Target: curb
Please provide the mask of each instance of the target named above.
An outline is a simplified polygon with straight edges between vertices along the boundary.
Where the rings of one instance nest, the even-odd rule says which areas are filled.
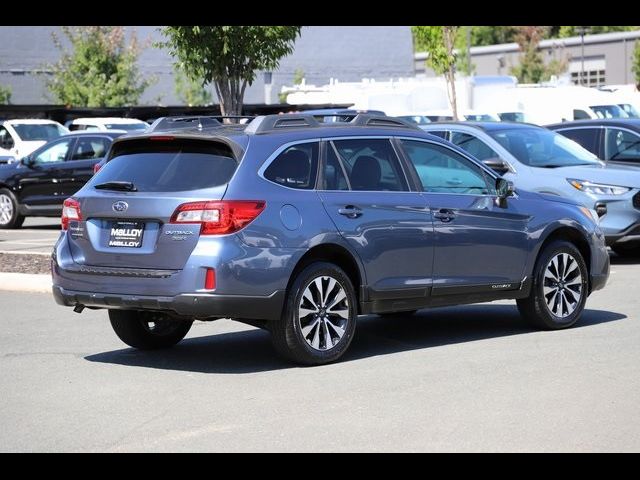
[[[51,293],[52,285],[51,275],[45,274],[28,274],[20,273],[0,272],[0,291],[15,291],[24,292],[47,293]]]

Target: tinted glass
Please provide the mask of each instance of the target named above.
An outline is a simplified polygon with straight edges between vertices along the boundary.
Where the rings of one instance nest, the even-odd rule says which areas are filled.
[[[197,190],[226,184],[235,171],[237,164],[230,150],[224,145],[211,142],[154,142],[142,141],[130,147],[120,145],[111,158],[90,181],[90,186],[111,181],[129,181],[141,192],[167,192]]]
[[[327,143],[327,147],[326,160],[323,175],[323,190],[350,190],[343,170],[343,167],[336,154],[333,146],[331,143]]]
[[[630,161],[640,162],[640,137],[636,134],[623,130],[612,128],[607,128],[605,132],[605,160]]]
[[[112,130],[141,131],[144,130],[149,126],[144,124],[133,123],[131,124],[106,124],[104,125],[107,129]]]
[[[480,160],[484,160],[492,158],[499,158],[499,155],[492,149],[482,141],[470,134],[466,133],[453,131],[451,134],[451,142],[457,145],[476,158]]]
[[[598,118],[628,118],[628,115],[617,105],[601,105],[597,106],[589,106],[596,114]]]
[[[12,126],[16,131],[19,137],[24,141],[40,141],[44,140],[47,141],[55,139],[67,132],[60,126],[55,124],[12,124]]]
[[[111,143],[110,141],[105,138],[95,137],[83,137],[79,138],[72,156],[70,160],[82,160],[95,159],[104,157]]]
[[[520,122],[524,122],[524,114],[521,112],[502,112],[504,113],[499,113],[499,117],[501,121]]]
[[[573,119],[576,120],[589,119],[591,118],[588,113],[583,110],[575,109],[573,111]]]
[[[313,189],[316,183],[319,146],[317,142],[293,145],[284,151],[269,165],[264,174],[265,178],[274,182],[291,188],[300,189]]]
[[[440,131],[434,131],[424,130],[428,133],[436,136],[446,140],[447,138],[448,140],[448,131],[438,130]]]
[[[631,118],[640,118],[640,113],[637,108],[630,104],[619,104],[619,105],[626,114]]]
[[[340,140],[333,142],[347,172],[352,190],[365,191],[406,191],[408,188],[397,157],[389,140],[385,139],[355,139],[353,140]]]
[[[65,159],[68,151],[73,139],[65,139],[55,143],[47,147],[34,155],[33,159],[35,164],[45,164],[63,162]]]
[[[495,194],[495,188],[491,187],[490,177],[479,167],[455,152],[441,146],[424,142],[407,140],[402,140],[402,144],[419,177],[425,192],[461,194]]]
[[[13,139],[6,128],[2,126],[0,126],[0,148],[9,149],[14,147],[14,141]]]
[[[535,167],[551,168],[565,166],[592,164],[599,164],[597,157],[573,141],[555,132],[542,128],[533,128],[521,128],[509,130],[500,130],[488,131],[489,135],[497,141],[518,160],[523,164]]]
[[[601,130],[599,129],[587,128],[582,128],[576,129],[563,130],[559,132],[566,137],[576,142],[586,149],[595,154],[597,153],[596,146],[599,133]]]

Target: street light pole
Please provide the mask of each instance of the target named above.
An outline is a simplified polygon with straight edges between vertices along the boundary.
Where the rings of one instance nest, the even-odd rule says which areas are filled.
[[[582,86],[585,82],[584,81],[584,37],[585,33],[588,33],[589,29],[589,27],[584,26],[580,26],[578,29],[579,32],[581,37],[581,67],[580,80],[579,84]]]

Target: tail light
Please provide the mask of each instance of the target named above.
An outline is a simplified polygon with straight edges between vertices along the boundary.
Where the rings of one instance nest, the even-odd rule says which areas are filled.
[[[93,168],[93,173],[94,175],[100,170],[102,166],[99,161],[99,163],[96,163]]]
[[[73,198],[69,198],[63,201],[63,205],[61,221],[61,226],[62,230],[67,230],[69,225],[69,221],[78,221],[82,219],[81,211],[79,202]]]
[[[253,221],[264,209],[267,204],[263,201],[206,201],[204,202],[192,202],[183,204],[177,207],[170,220],[172,224],[188,223],[193,224],[201,224],[201,235],[227,234],[239,231]]]

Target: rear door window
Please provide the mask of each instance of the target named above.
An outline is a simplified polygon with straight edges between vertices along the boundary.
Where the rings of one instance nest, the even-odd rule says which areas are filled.
[[[408,186],[396,154],[388,139],[368,139],[339,140],[332,142],[347,172],[352,191],[408,191]]]
[[[155,141],[145,139],[137,141],[123,142],[113,148],[110,159],[91,180],[90,186],[111,181],[122,181],[131,182],[139,192],[168,192],[198,190],[227,184],[238,166],[230,147],[219,142],[183,140]]]
[[[80,137],[74,149],[71,160],[87,160],[96,159],[104,157],[109,147],[111,142],[107,139],[103,137]]]

